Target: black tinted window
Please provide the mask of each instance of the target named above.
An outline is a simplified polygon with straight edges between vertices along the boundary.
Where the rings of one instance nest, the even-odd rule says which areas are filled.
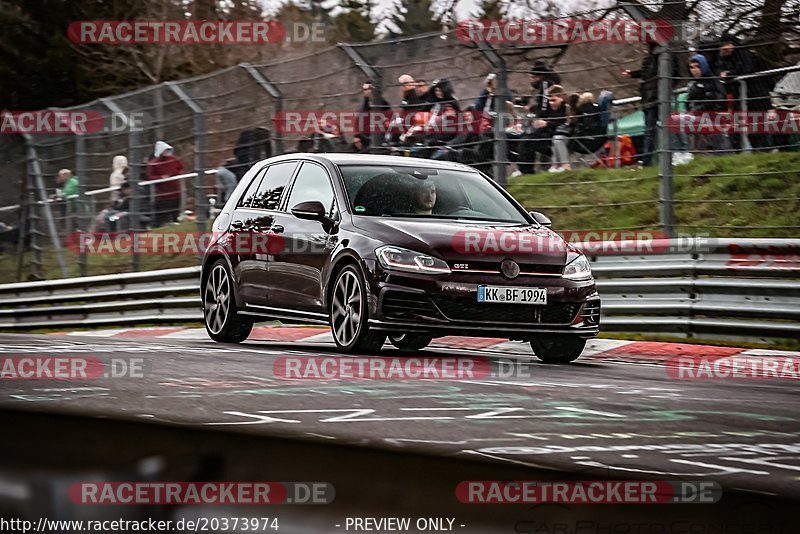
[[[324,205],[328,216],[332,218],[334,207],[334,193],[327,173],[321,166],[310,163],[304,163],[299,172],[291,191],[288,204],[289,209],[302,202],[311,201],[319,201]]]
[[[255,175],[250,184],[247,190],[240,200],[237,207],[250,207],[253,199],[260,183],[266,173],[267,167],[264,167]]]
[[[275,210],[278,209],[281,197],[291,177],[296,166],[296,162],[288,162],[271,165],[267,170],[266,173],[253,196],[249,207],[259,209]]]

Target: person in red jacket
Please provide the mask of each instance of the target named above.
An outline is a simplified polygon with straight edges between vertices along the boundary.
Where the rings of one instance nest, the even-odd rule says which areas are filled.
[[[154,226],[158,227],[170,222],[174,222],[177,218],[180,210],[182,190],[180,180],[173,180],[154,184]],[[148,160],[147,173],[149,181],[184,174],[184,168],[181,162],[174,154],[174,150],[172,146],[163,141],[158,141],[155,145],[154,155]]]

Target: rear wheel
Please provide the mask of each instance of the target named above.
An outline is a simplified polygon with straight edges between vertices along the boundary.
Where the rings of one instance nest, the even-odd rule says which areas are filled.
[[[389,340],[394,346],[402,351],[407,351],[411,352],[420,350],[428,346],[434,337],[430,334],[408,333],[395,335],[389,335]]]
[[[338,274],[331,297],[330,312],[331,329],[336,345],[342,352],[351,353],[366,353],[379,351],[386,339],[386,335],[370,330],[368,322],[369,312],[365,284],[359,270],[352,265],[348,265]]]
[[[578,337],[565,335],[543,336],[533,338],[530,342],[531,346],[536,356],[544,363],[568,363],[577,359],[585,348],[586,340]]]
[[[253,327],[253,322],[238,315],[236,307],[233,289],[233,283],[225,259],[219,259],[211,266],[203,291],[204,324],[209,335],[214,341],[232,343],[238,343],[247,339]]]

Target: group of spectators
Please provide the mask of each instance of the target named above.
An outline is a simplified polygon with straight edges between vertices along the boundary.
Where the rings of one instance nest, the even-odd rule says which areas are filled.
[[[446,79],[435,80],[431,85],[406,73],[397,80],[402,89],[401,101],[394,111],[369,80],[362,84],[362,97],[356,112],[363,114],[379,112],[395,118],[395,122],[385,124],[381,132],[361,130],[356,133],[352,142],[348,143],[335,124],[322,123],[318,130],[298,144],[297,150],[304,152],[400,153],[425,158],[459,161],[481,167],[494,159],[491,115],[495,112],[511,112],[515,118],[506,130],[508,153],[506,159],[517,164],[517,173],[535,173],[537,160],[554,172],[570,169],[571,163],[596,164],[603,153],[613,149],[607,134],[612,94],[605,90],[596,96],[589,92],[569,93],[562,84],[560,75],[542,61],[537,61],[530,70],[530,87],[526,96],[515,98],[509,89],[498,96],[495,74],[487,76],[480,94],[473,104],[465,107],[455,95],[452,83]],[[689,74],[685,112],[694,113],[708,111],[741,111],[742,105],[739,84],[735,77],[767,70],[768,66],[757,54],[741,46],[736,37],[726,35],[690,56],[687,67]],[[645,130],[637,159],[642,165],[649,166],[655,160],[658,111],[658,46],[650,43],[639,70],[625,70],[623,76],[639,79]],[[673,133],[674,162],[684,162],[692,158],[691,153],[723,153],[742,149],[740,136]],[[770,96],[774,83],[770,75],[747,80],[747,108],[750,112],[772,108]],[[771,149],[782,144],[776,135],[749,134],[750,145],[756,150]],[[436,127],[451,115],[458,115],[460,123],[471,127],[452,131]],[[673,88],[677,89],[681,80],[677,54],[673,54]]]
[[[517,164],[516,174],[535,173],[537,160],[554,172],[570,169],[573,162],[597,162],[599,153],[608,147],[607,125],[612,94],[604,90],[597,98],[590,92],[570,93],[565,90],[560,75],[542,61],[536,61],[529,72],[530,86],[526,96],[515,98],[509,89],[498,95],[496,75],[488,75],[477,99],[470,105],[462,106],[449,79],[438,79],[430,84],[405,73],[397,79],[403,93],[398,108],[394,110],[369,80],[362,84],[359,114],[384,113],[388,120],[379,131],[360,130],[349,143],[336,125],[322,122],[314,133],[298,142],[297,151],[305,152],[391,153],[471,164],[486,171],[493,158],[492,114],[499,112],[511,113],[516,118],[506,129],[508,160]],[[736,37],[727,35],[689,55],[686,113],[740,111],[743,107],[740,83],[733,78],[768,70],[768,65],[758,54],[743,47]],[[145,163],[146,171],[139,181],[156,181],[139,200],[145,226],[157,227],[177,220],[184,199],[181,181],[167,179],[185,173],[185,168],[170,144],[159,140]],[[242,131],[233,154],[217,168],[217,203],[224,204],[252,163],[272,156],[270,131],[263,127]],[[622,71],[624,77],[639,79],[645,128],[638,160],[645,166],[652,165],[657,144],[658,94],[658,46],[650,44],[639,69]],[[112,204],[95,215],[89,230],[116,231],[130,208],[131,190],[128,161],[124,155],[114,156],[109,181]],[[743,149],[741,135],[672,133],[672,145],[677,155],[703,152],[722,153]],[[770,93],[775,83],[768,74],[746,80],[746,110],[765,111],[772,109]],[[68,215],[77,215],[79,180],[68,168],[57,173],[56,198],[65,199],[64,208]],[[779,136],[751,132],[749,142],[754,150],[768,150],[789,144]],[[679,65],[673,60],[672,80],[679,81]],[[441,127],[454,116],[456,128]]]
[[[138,212],[140,225],[146,228],[160,227],[180,220],[181,208],[184,204],[184,189],[181,179],[176,177],[186,173],[183,163],[176,155],[174,147],[164,141],[157,141],[150,156],[143,162],[144,172],[139,178]],[[217,188],[216,203],[223,204],[231,195],[238,182],[255,162],[270,157],[272,153],[270,131],[265,128],[253,128],[241,132],[233,152],[233,157],[226,159],[216,170]],[[112,161],[112,171],[109,177],[110,197],[111,203],[92,217],[87,231],[120,231],[129,229],[128,218],[133,189],[129,180],[130,167],[126,155],[116,155]],[[52,196],[53,200],[63,200],[67,233],[80,228],[79,179],[68,169],[63,169],[57,174],[56,181],[58,186]]]
[[[686,108],[677,111],[693,114],[709,112],[767,111],[773,108],[770,93],[776,84],[769,74],[746,79],[746,99],[741,93],[741,84],[734,78],[769,70],[768,63],[756,53],[742,46],[738,37],[724,34],[721,38],[704,43],[690,56],[687,66],[690,79],[686,87],[687,94]],[[639,70],[622,72],[626,76],[640,79],[640,91],[645,119],[645,130],[642,160],[645,165],[652,164],[657,138],[658,100],[658,47],[651,43]],[[714,155],[743,149],[741,135],[711,134],[696,134],[688,135],[678,133],[672,137],[672,147],[679,153],[689,154],[709,151]],[[787,146],[789,142],[781,136],[762,133],[751,133],[746,136],[753,150],[770,150]],[[678,63],[674,61],[672,76],[676,86],[680,80]]]

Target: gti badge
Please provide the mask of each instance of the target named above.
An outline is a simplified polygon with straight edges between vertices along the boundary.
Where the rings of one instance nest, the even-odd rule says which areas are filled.
[[[501,271],[504,276],[510,279],[514,279],[518,276],[520,272],[520,268],[518,264],[514,261],[509,259],[505,259],[501,264]]]

